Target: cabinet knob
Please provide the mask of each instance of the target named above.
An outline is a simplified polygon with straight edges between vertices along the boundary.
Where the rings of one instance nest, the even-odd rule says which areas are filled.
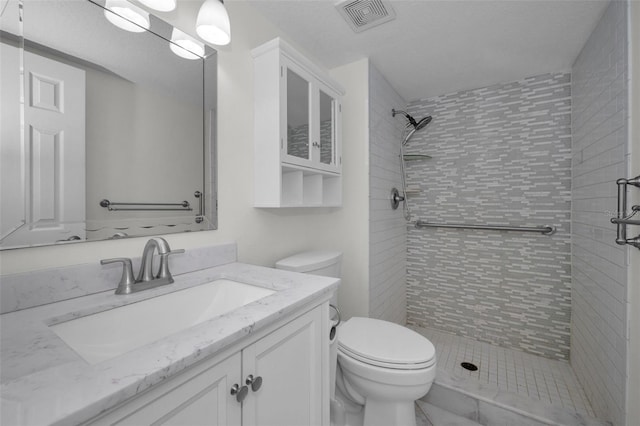
[[[261,376],[254,377],[253,375],[249,375],[245,381],[246,385],[250,385],[253,392],[257,391],[261,388],[263,380]]]
[[[321,146],[319,142],[315,141],[312,144],[313,147],[320,148]]]
[[[245,386],[240,387],[238,384],[235,384],[231,387],[230,394],[236,396],[236,400],[241,403],[246,397],[248,393],[248,388],[249,387]]]

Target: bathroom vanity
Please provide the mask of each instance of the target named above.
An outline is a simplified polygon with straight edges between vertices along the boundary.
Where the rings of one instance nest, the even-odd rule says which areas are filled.
[[[255,336],[246,339],[219,355],[209,358],[152,388],[141,396],[135,397],[89,423],[94,425],[193,424],[222,425],[282,425],[323,424],[322,401],[323,379],[321,337],[323,304],[293,319],[286,317],[284,326],[280,322]]]
[[[338,279],[302,274],[231,262],[183,273],[176,266],[175,283],[125,296],[112,293],[116,283],[108,290],[2,314],[2,386],[1,424],[6,425],[43,424],[178,424],[244,425],[275,424],[329,424],[329,299],[339,283]],[[112,351],[114,340],[120,342],[135,335],[136,311],[144,317],[156,315],[159,322],[180,322],[180,314],[172,319],[171,301],[184,305],[178,298],[220,279],[254,287],[266,292],[253,301],[220,315],[210,312],[191,326],[137,346],[136,339],[124,353],[113,352],[97,359],[76,348],[74,340],[83,340],[83,333],[75,331],[68,338],[58,329],[61,325],[86,322],[104,315],[107,320],[102,333],[85,333],[88,340],[92,334],[101,335],[90,345],[99,346],[97,354]],[[46,277],[58,271],[31,272],[31,289],[56,281]],[[9,277],[3,285],[4,296],[15,290],[28,274],[22,277]],[[150,321],[150,333],[159,332]],[[119,272],[109,264],[109,272]],[[169,328],[162,324],[160,332]],[[150,310],[149,303],[158,304]]]

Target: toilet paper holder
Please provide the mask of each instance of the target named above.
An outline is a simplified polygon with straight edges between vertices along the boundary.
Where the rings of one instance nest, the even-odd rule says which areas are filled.
[[[335,336],[338,325],[341,323],[341,314],[339,310],[335,305],[331,304],[329,304],[329,308],[334,310],[335,312],[335,317],[337,317],[337,319],[335,323],[333,323],[333,317],[330,318],[331,323],[330,334],[330,340],[333,340]]]

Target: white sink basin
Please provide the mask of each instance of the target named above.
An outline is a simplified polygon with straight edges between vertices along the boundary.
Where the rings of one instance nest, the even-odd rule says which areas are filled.
[[[110,359],[175,333],[186,329],[267,296],[273,294],[272,290],[224,279],[220,279],[209,283],[186,289],[94,314],[50,326],[54,332],[89,363],[94,364]]]

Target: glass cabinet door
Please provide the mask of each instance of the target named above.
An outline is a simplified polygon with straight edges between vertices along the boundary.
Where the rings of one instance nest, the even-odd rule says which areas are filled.
[[[310,110],[310,82],[305,79],[287,67],[287,86],[286,94],[287,98],[286,109],[287,122],[286,123],[286,154],[304,159],[310,159]]]
[[[329,165],[335,164],[335,119],[334,121],[336,103],[334,98],[327,94],[323,90],[319,90],[319,113],[320,117],[319,130],[319,136],[320,162]]]

